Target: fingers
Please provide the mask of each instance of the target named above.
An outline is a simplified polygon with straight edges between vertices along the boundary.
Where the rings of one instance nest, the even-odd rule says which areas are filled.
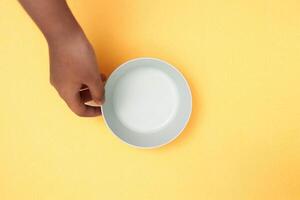
[[[97,107],[100,107],[101,105],[100,103],[96,103],[93,99],[90,91],[87,85],[82,85],[81,89],[80,90],[80,95],[82,100],[85,104],[85,105]],[[100,75],[100,76],[102,80],[102,81],[105,85],[105,82],[107,79],[105,75],[103,74]],[[103,102],[104,96],[101,101],[102,104]]]
[[[87,84],[88,87],[93,101],[97,104],[103,104],[104,102],[104,88],[102,80],[101,81],[102,77],[103,76],[104,79],[106,79],[106,77],[104,75],[101,75],[101,77],[96,78],[98,79],[93,80],[88,83]]]
[[[63,97],[65,101],[72,111],[79,116],[84,117],[93,117],[101,115],[101,111],[99,107],[93,107],[85,105],[83,100],[82,97],[79,92],[75,92],[77,93],[71,93]]]
[[[84,88],[86,89],[80,90],[80,94],[81,98],[85,105],[90,106],[96,107],[100,107],[102,105],[95,103],[92,99],[92,97],[90,92],[88,88]]]
[[[106,76],[103,74],[97,79],[88,83],[84,84],[79,87],[75,85],[67,85],[69,86],[64,85],[64,87],[57,87],[57,84],[56,87],[57,91],[67,104],[72,111],[79,116],[84,117],[93,117],[101,115],[101,108],[99,107],[104,101],[104,89],[102,80],[106,82]]]
[[[92,100],[92,97],[90,92],[88,88],[84,88],[86,89],[81,89],[79,93],[80,93],[80,96],[81,98],[84,103]]]

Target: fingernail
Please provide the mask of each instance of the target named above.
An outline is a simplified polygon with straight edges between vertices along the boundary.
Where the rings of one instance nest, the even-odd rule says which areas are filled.
[[[91,101],[85,103],[86,105],[94,107],[100,107],[101,106],[101,102],[96,102],[95,100],[91,100]]]

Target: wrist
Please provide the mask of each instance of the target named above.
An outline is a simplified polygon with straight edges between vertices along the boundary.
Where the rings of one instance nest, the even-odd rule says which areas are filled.
[[[58,48],[62,47],[62,48],[70,46],[75,46],[79,44],[82,46],[90,47],[90,44],[83,31],[79,28],[78,30],[68,31],[64,32],[66,33],[57,34],[53,36],[46,37],[47,42],[49,47],[54,48]]]

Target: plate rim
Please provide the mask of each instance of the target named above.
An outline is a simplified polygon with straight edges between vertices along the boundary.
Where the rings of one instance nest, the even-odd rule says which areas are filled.
[[[124,140],[115,133],[114,132],[110,127],[107,122],[105,115],[104,108],[104,104],[99,107],[101,107],[102,115],[104,122],[105,126],[108,128],[109,132],[120,140],[124,143],[132,147],[139,149],[153,149],[161,147],[166,145],[172,142],[180,136],[190,120],[192,114],[193,102],[192,92],[190,86],[190,85],[187,80],[184,76],[182,72],[173,65],[168,62],[158,58],[150,57],[138,57],[129,60],[121,64],[115,69],[113,71],[109,76],[106,82],[110,81],[109,80],[113,75],[119,73],[117,72],[126,65],[131,62],[137,61],[140,60],[153,60],[158,61],[165,64],[169,66],[173,69],[179,74],[186,84],[190,99],[190,112],[188,113],[187,120],[185,120],[184,125],[176,135],[176,136],[169,140],[165,142],[158,145],[148,146],[141,146],[132,144]]]

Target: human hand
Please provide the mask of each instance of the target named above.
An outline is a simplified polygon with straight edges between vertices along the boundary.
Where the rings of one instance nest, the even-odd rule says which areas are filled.
[[[49,46],[50,62],[50,81],[62,98],[73,112],[79,116],[86,117],[92,117],[100,115],[101,113],[100,107],[96,107],[85,105],[85,102],[92,100],[97,104],[102,104],[104,100],[104,86],[103,82],[104,76],[101,77],[99,72],[95,54],[91,45],[83,34],[79,34],[70,37],[48,42]],[[88,90],[82,89],[84,88],[88,88]]]

